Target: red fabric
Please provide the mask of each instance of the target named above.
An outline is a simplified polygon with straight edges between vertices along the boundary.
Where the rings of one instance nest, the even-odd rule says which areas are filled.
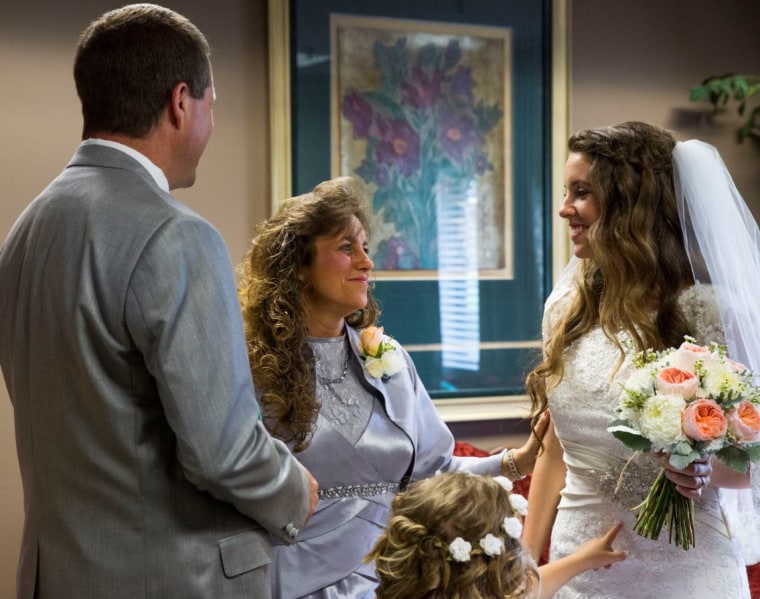
[[[489,453],[470,444],[465,442],[455,441],[455,445],[453,455],[460,456],[487,456]],[[521,481],[516,481],[514,484],[514,490],[519,494],[527,498],[530,485],[530,476],[528,476]]]
[[[752,599],[760,599],[760,563],[747,568]],[[488,455],[488,452],[475,447],[470,444],[465,442],[455,441],[454,455],[463,456],[483,456]],[[530,474],[522,481],[515,482],[515,491],[527,498],[530,485]],[[540,563],[544,563],[548,558],[548,546],[541,557]]]
[[[748,574],[749,578],[751,595],[752,599],[760,599],[760,563],[752,566],[748,567]]]

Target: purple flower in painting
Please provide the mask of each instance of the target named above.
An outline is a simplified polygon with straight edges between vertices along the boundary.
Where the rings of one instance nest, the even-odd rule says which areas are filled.
[[[462,50],[458,40],[451,40],[444,51],[445,65],[445,69],[448,70],[458,64],[462,57]]]
[[[437,70],[431,76],[420,68],[413,68],[409,80],[403,84],[402,91],[402,102],[418,109],[425,109],[429,108],[435,104],[440,96],[443,77],[442,73]]]
[[[451,79],[451,88],[453,93],[458,96],[465,99],[469,103],[473,103],[473,94],[475,85],[470,67],[461,67],[456,70]]]
[[[473,148],[478,139],[478,135],[475,128],[473,119],[468,115],[454,111],[450,109],[442,109],[439,115],[438,122],[439,127],[438,136],[440,143],[448,155],[457,162],[463,162],[464,158]]]
[[[390,176],[388,169],[385,165],[378,165],[368,161],[364,160],[361,165],[356,168],[355,172],[366,181],[376,183],[379,188],[382,188],[386,186],[390,183]]]
[[[373,259],[375,263],[376,268],[387,270],[411,270],[419,268],[419,261],[418,257],[410,247],[405,239],[397,235],[395,235],[385,240],[381,241],[378,247],[376,255]]]
[[[377,152],[377,157],[379,161],[389,165],[396,165],[401,173],[407,178],[420,167],[420,140],[418,135],[406,120],[394,119],[387,122],[378,118],[379,142]]]
[[[354,91],[345,95],[342,104],[342,111],[344,116],[352,123],[355,137],[363,138],[367,136],[372,121],[373,113],[371,105],[358,94]]]
[[[493,164],[489,161],[487,156],[481,152],[476,155],[474,164],[477,174],[481,175],[488,170],[493,170]]]
[[[372,257],[377,268],[391,270],[438,269],[437,218],[439,198],[436,193],[438,179],[443,174],[454,180],[468,181],[495,170],[489,152],[498,141],[486,137],[504,116],[499,101],[491,103],[478,97],[479,85],[492,86],[481,74],[492,72],[487,64],[480,68],[475,60],[464,60],[465,51],[459,41],[450,36],[408,44],[406,36],[401,35],[388,43],[374,41],[372,48],[374,72],[358,78],[363,87],[345,90],[340,105],[343,127],[352,127],[353,137],[367,141],[350,145],[350,149],[364,153],[353,170],[355,174],[374,186],[373,209],[389,226]]]

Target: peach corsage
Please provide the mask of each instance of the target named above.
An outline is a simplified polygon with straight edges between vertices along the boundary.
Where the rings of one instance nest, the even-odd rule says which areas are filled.
[[[391,337],[384,335],[384,327],[371,326],[362,330],[359,335],[359,344],[361,356],[364,362],[364,367],[371,376],[385,381],[392,376],[406,367],[406,361]]]
[[[624,382],[616,418],[609,424],[608,431],[634,451],[655,451],[667,454],[670,464],[677,469],[683,469],[696,460],[712,454],[739,472],[746,472],[750,463],[760,460],[760,393],[754,382],[754,374],[744,366],[729,359],[725,347],[714,343],[704,346],[696,344],[694,339],[687,337],[680,347],[657,352],[649,350],[634,355],[632,370]],[[670,540],[685,549],[694,546],[693,500],[681,495],[661,470],[644,501],[637,508],[636,533],[647,538],[657,539],[664,524],[668,530]]]

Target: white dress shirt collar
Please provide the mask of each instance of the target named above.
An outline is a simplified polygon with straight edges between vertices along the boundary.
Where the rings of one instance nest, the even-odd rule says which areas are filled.
[[[162,170],[143,154],[130,147],[115,141],[96,138],[88,138],[82,142],[82,145],[100,145],[109,147],[121,151],[138,161],[149,173],[161,189],[167,192],[170,192],[168,181]]]

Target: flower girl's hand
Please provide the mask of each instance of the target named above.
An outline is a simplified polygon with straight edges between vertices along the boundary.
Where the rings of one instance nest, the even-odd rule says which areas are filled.
[[[660,454],[666,473],[666,477],[676,485],[676,490],[682,495],[691,499],[697,499],[701,497],[702,491],[705,487],[709,486],[711,482],[712,466],[709,455],[694,461],[690,465],[683,469],[679,470],[670,465],[667,454]]]
[[[600,568],[609,569],[612,564],[626,559],[626,553],[623,551],[614,551],[612,544],[624,523],[619,522],[609,530],[604,536],[592,539],[579,545],[575,552],[575,556],[579,559],[586,569],[592,569],[596,570]]]

